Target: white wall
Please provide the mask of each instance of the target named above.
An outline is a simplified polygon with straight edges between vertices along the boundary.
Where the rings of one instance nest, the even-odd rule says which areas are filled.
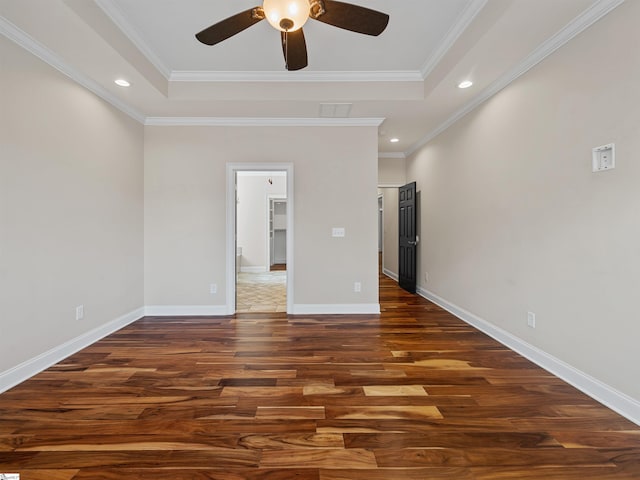
[[[364,305],[369,309],[378,304],[377,249],[377,127],[189,127],[146,127],[145,142],[145,301],[148,306],[169,307],[224,305],[226,296],[225,281],[226,163],[294,163],[294,168],[294,198],[294,302],[299,312],[334,307],[346,311],[354,305]],[[331,238],[331,227],[345,227],[346,238]],[[218,284],[218,294],[209,294],[209,283]],[[354,293],[353,283],[362,281],[362,293]]]
[[[626,2],[408,159],[407,181],[415,180],[421,193],[421,259],[418,275],[423,289],[488,322],[632,398],[640,399],[640,326],[636,301],[640,287],[640,164],[636,155],[640,148],[640,59],[631,46],[640,43],[640,2]],[[591,174],[591,148],[615,141],[618,165],[614,171]],[[527,327],[527,311],[537,314],[537,328]],[[429,272],[430,282],[424,283],[424,272]]]
[[[237,246],[242,248],[241,267],[251,270],[257,269],[268,272],[270,266],[268,253],[268,233],[267,216],[269,195],[273,195],[286,198],[286,176],[277,174],[268,175],[264,174],[258,175],[253,172],[238,172],[237,183]],[[272,183],[268,182],[269,178]]]
[[[0,36],[0,144],[2,149],[0,157],[0,389],[5,388],[25,373],[34,373],[59,354],[42,355],[124,316],[130,315],[143,306],[143,194],[143,127],[18,46]],[[78,305],[84,305],[84,319],[76,321],[75,310]],[[41,359],[32,371],[24,365],[37,357]]]

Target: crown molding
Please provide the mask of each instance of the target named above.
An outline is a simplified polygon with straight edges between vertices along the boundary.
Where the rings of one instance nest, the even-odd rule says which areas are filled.
[[[271,118],[265,117],[261,118],[231,117],[147,117],[144,123],[148,126],[214,126],[237,127],[267,127],[271,126],[280,127],[377,127],[385,120],[382,118]]]
[[[113,22],[129,39],[162,75],[167,79],[171,76],[171,71],[160,58],[140,35],[127,19],[119,6],[112,0],[96,0],[94,1]]]
[[[378,157],[380,159],[406,159],[406,154],[403,152],[379,152]]]
[[[579,34],[624,2],[624,0],[599,0],[574,19],[562,29],[543,43],[521,62],[478,94],[468,103],[458,110],[440,125],[426,135],[405,152],[406,157],[410,156],[469,113],[531,69]]]
[[[144,123],[145,116],[135,109],[115,96],[96,82],[66,63],[50,50],[2,16],[0,16],[0,33],[35,56],[71,79],[140,123]]]
[[[422,82],[425,80],[419,71],[351,71],[347,72],[333,71],[316,72],[308,71],[246,71],[242,72],[228,71],[172,71],[168,81],[175,82],[285,82],[289,83],[296,82],[304,83],[315,82]]]
[[[447,33],[430,58],[425,62],[420,71],[421,76],[424,81],[440,62],[444,56],[485,6],[489,0],[470,0],[467,6],[455,23]]]

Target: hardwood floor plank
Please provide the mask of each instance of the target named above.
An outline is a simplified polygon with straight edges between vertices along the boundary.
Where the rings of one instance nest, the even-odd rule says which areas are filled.
[[[438,467],[432,467],[428,468],[379,468],[375,470],[356,470],[342,469],[330,470],[320,469],[320,480],[360,480],[364,479],[371,480],[464,480],[475,480],[475,478],[469,469],[464,468]]]
[[[228,317],[144,318],[90,346],[0,396],[0,471],[21,473],[22,480],[223,480],[407,480],[422,479],[489,480],[640,479],[640,428],[426,300],[404,292],[386,277],[380,277],[381,315],[338,315],[288,316],[283,313],[244,313]]]
[[[303,398],[303,388],[299,387],[277,387],[279,386],[269,387],[258,386],[250,387],[244,386],[240,387],[232,386],[226,386],[222,392],[221,397],[229,397],[229,396],[238,398],[240,397],[263,398],[267,399],[271,398],[284,397]]]
[[[325,408],[321,406],[316,407],[312,406],[275,407],[269,406],[259,406],[257,409],[256,418],[292,419],[325,419]]]
[[[246,435],[239,439],[239,445],[252,449],[261,450],[271,450],[282,449],[282,450],[302,448],[345,448],[344,440],[342,434],[320,434],[298,435],[284,435],[280,434],[262,435]]]
[[[635,443],[640,448],[640,431],[630,431],[607,432],[583,431],[556,431],[550,433],[566,448],[624,448]]]
[[[133,434],[117,436],[105,434],[79,434],[75,432],[70,432],[66,435],[56,434],[47,434],[23,436],[14,436],[5,440],[6,444],[11,446],[11,451],[38,451],[117,450],[121,451],[132,450],[206,450],[213,447],[222,448],[236,448],[242,438],[242,435],[188,434],[179,435],[173,434]]]
[[[55,470],[47,469],[33,470],[31,469],[21,470],[21,479],[30,480],[71,480],[76,479],[79,471],[78,469],[59,469]]]
[[[310,468],[280,469],[253,469],[230,467],[213,467],[205,469],[194,468],[182,470],[153,468],[145,469],[130,468],[83,469],[72,480],[121,480],[125,479],[148,480],[293,480],[320,480],[319,470]]]
[[[260,462],[260,467],[271,468],[295,468],[301,465],[317,468],[331,468],[339,466],[351,469],[369,469],[377,467],[376,459],[373,453],[367,450],[359,449],[313,449],[303,450],[297,449],[295,450],[264,450],[262,453],[262,458]]]
[[[513,448],[508,449],[502,448],[468,448],[464,450],[464,455],[473,466],[507,466],[534,467],[547,466],[551,467],[576,465],[581,466],[612,466],[611,456],[599,451],[588,449],[540,448],[533,449]]]
[[[462,450],[452,449],[427,449],[405,448],[399,449],[387,448],[383,450],[375,450],[375,455],[376,461],[379,467],[386,468],[429,467],[468,467],[472,464],[467,458]]]
[[[166,452],[162,450],[150,451],[131,450],[117,451],[91,451],[87,450],[63,452],[56,451],[28,452],[15,452],[11,454],[0,452],[0,465],[11,470],[16,470],[33,468],[38,469],[59,469],[108,468],[112,467],[125,468],[153,468],[161,464],[163,468],[180,469],[186,469],[195,468],[206,469],[213,465],[220,465],[250,467],[257,468],[260,460],[260,452],[243,449],[228,449],[212,448],[206,451],[180,450],[173,450]]]
[[[399,446],[403,448],[471,448],[475,446],[482,445],[488,448],[511,448],[515,449],[528,448],[561,447],[561,443],[553,437],[544,433],[502,432],[463,432],[453,430],[440,432],[431,432],[427,435],[413,432],[401,433],[344,433],[344,443],[347,448],[364,448],[368,449],[395,448]]]
[[[427,393],[423,386],[419,385],[380,385],[378,386],[364,386],[363,389],[366,396],[390,396],[394,397],[399,396],[427,396]]]
[[[429,406],[400,406],[390,405],[377,407],[353,405],[348,407],[327,407],[327,418],[344,419],[380,420],[389,419],[407,419],[411,420],[432,419],[443,418],[437,407]]]
[[[575,480],[638,480],[637,471],[633,473],[623,471],[615,467],[603,466],[567,466],[541,467],[535,466],[527,468],[517,467],[495,467],[471,468],[475,480],[538,480],[542,479]]]

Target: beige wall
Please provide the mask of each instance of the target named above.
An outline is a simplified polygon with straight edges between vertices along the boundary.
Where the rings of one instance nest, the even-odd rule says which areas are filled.
[[[145,304],[153,306],[225,305],[226,163],[294,163],[294,304],[300,305],[378,305],[377,250],[377,128],[371,127],[146,127],[145,142]],[[331,227],[345,227],[346,238],[331,238]],[[208,290],[211,283],[218,284],[218,293],[212,296]],[[362,292],[354,293],[353,283],[362,282]]]
[[[416,180],[421,194],[421,260],[418,273],[422,287],[635,399],[640,399],[639,321],[636,301],[640,287],[640,163],[636,157],[640,147],[640,60],[630,46],[640,43],[640,2],[626,2],[415,154],[408,162],[407,181]],[[617,169],[597,175],[591,172],[591,148],[612,142],[616,143]],[[537,329],[527,328],[527,311],[537,314]]]
[[[270,266],[268,252],[268,228],[267,221],[268,199],[270,195],[286,198],[286,175],[255,175],[255,172],[250,172],[246,175],[239,171],[237,179],[237,246],[242,248],[241,268],[256,268],[268,271]],[[269,178],[272,183],[268,182]]]
[[[378,158],[378,186],[383,187],[401,186],[407,183],[406,180],[406,160],[403,158]]]
[[[18,46],[0,36],[0,143],[2,150],[0,154],[0,374],[106,324],[143,306],[143,203],[143,127]],[[84,305],[84,319],[76,321],[75,310],[78,305]]]

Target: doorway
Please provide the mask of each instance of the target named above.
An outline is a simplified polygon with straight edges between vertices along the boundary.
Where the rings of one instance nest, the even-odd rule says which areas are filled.
[[[228,184],[227,209],[227,309],[229,314],[256,312],[291,312],[293,288],[292,276],[293,215],[288,213],[292,210],[293,200],[288,193],[293,191],[292,164],[228,164],[227,169]]]

